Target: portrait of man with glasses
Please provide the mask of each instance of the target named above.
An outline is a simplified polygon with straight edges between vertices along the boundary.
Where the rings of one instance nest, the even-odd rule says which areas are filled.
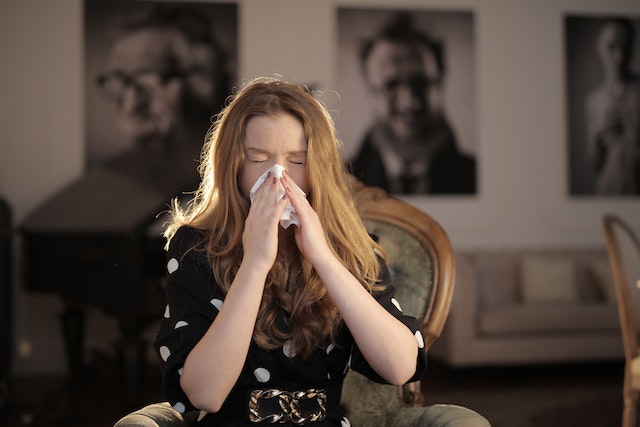
[[[451,69],[452,60],[446,56],[445,42],[414,22],[421,13],[346,8],[339,11],[340,46],[351,46],[350,56],[357,56],[357,68],[360,84],[353,85],[350,80],[355,73],[347,68],[348,61],[340,60],[341,74],[341,95],[343,106],[339,127],[347,145],[353,147],[348,157],[354,174],[366,184],[381,187],[390,192],[404,194],[454,194],[471,195],[476,193],[476,161],[472,153],[461,147],[458,131],[467,130],[466,140],[473,138],[473,92],[470,85],[457,87],[467,91],[466,97],[468,120],[459,120],[459,129],[454,129],[447,111],[445,84],[448,70],[460,74],[460,69]],[[444,19],[434,17],[431,22],[436,23],[456,19],[466,35],[465,43],[470,43],[472,17],[470,13],[457,13],[447,17],[442,13]],[[372,113],[358,135],[348,129],[358,108]],[[351,98],[351,87],[363,87],[364,95],[360,103]],[[472,66],[473,60],[470,49],[466,57],[457,52],[459,58]],[[442,31],[457,31],[456,26],[443,26]],[[466,74],[465,79],[471,80],[472,74]]]
[[[85,13],[87,68],[87,166],[104,166],[166,191],[171,198],[173,193],[194,190],[198,180],[197,165],[205,135],[214,115],[218,113],[231,89],[236,40],[235,5],[225,4],[146,2],[103,2],[87,0]]]

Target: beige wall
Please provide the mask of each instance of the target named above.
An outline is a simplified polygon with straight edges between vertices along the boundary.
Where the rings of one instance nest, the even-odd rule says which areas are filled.
[[[479,193],[475,198],[425,198],[408,200],[435,216],[449,233],[455,248],[558,246],[604,246],[600,220],[602,213],[615,210],[640,230],[640,201],[609,199],[573,200],[567,197],[566,142],[562,17],[567,13],[603,12],[640,14],[640,2],[633,0],[474,0],[342,0],[239,0],[240,38],[239,70],[241,79],[277,73],[292,81],[317,82],[321,90],[334,90],[337,86],[334,54],[336,5],[367,5],[471,10],[475,12],[477,113],[477,155],[480,162]],[[82,0],[0,0],[0,192],[14,208],[14,220],[18,222],[47,197],[83,172]],[[16,340],[26,357],[16,356],[15,371],[22,372],[64,370],[64,359],[57,321],[59,302],[54,298],[16,293]],[[102,345],[113,330],[112,322],[96,313],[90,319],[90,329],[101,332],[88,340]]]

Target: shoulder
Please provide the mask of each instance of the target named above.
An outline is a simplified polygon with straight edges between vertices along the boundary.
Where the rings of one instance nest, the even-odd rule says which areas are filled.
[[[176,231],[169,241],[168,244],[169,252],[178,253],[185,253],[191,250],[204,250],[206,246],[206,236],[204,231],[188,226],[182,226],[176,230]]]

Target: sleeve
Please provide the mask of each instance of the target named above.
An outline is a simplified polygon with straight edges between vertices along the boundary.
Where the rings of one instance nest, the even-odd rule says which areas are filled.
[[[381,273],[381,284],[384,288],[373,293],[373,297],[390,313],[404,324],[412,332],[416,339],[418,347],[418,354],[416,362],[416,369],[414,375],[408,382],[418,381],[421,378],[426,368],[427,361],[426,352],[424,348],[424,335],[420,324],[414,317],[403,314],[402,309],[399,303],[395,298],[395,288],[392,283],[390,273],[385,262],[381,261],[382,266]],[[352,369],[362,374],[371,380],[380,383],[387,383],[387,381],[378,374],[375,371],[366,360],[357,346],[354,341],[351,357],[351,369]]]
[[[196,247],[202,242],[200,235],[194,229],[183,227],[176,232],[169,245],[167,256],[167,276],[166,289],[167,303],[160,327],[154,342],[154,348],[159,357],[165,394],[172,407],[180,412],[196,409],[190,402],[180,386],[180,377],[184,363],[189,353],[206,332],[216,316],[223,300],[223,294],[215,282],[205,254]]]

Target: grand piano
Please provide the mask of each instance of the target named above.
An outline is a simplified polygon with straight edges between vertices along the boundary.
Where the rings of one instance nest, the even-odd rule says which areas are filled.
[[[59,295],[66,305],[61,318],[70,372],[75,376],[82,375],[85,367],[83,362],[86,306],[96,307],[118,320],[121,335],[118,345],[125,381],[126,395],[135,400],[139,392],[146,343],[141,340],[141,332],[152,321],[159,320],[164,310],[165,300],[163,281],[165,274],[165,256],[162,226],[170,200],[181,192],[177,188],[190,189],[194,182],[166,182],[162,179],[150,181],[122,172],[118,168],[95,167],[41,205],[21,224],[20,231],[23,238],[25,287],[29,291]]]

